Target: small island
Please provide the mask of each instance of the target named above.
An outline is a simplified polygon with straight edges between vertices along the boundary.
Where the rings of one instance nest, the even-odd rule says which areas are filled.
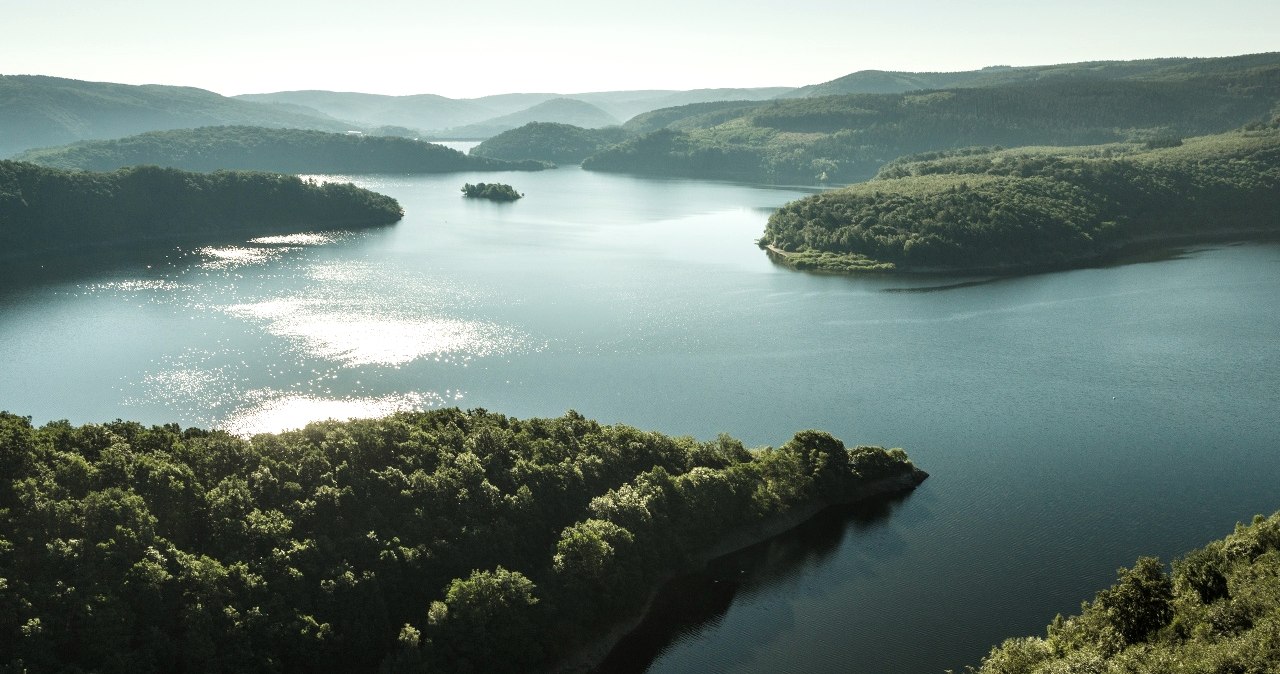
[[[525,196],[508,184],[498,183],[480,183],[476,184],[466,183],[461,190],[466,198],[477,198],[500,202],[512,202]]]

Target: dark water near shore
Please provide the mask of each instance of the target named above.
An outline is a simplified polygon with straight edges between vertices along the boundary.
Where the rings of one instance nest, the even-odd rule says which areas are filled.
[[[616,656],[632,670],[663,672],[936,672],[974,663],[1005,636],[1040,632],[1056,612],[1070,612],[1140,554],[1173,556],[1228,532],[1234,522],[1280,509],[1280,245],[1210,245],[1167,260],[969,284],[976,279],[814,276],[777,268],[753,245],[770,210],[801,193],[728,184],[601,175],[568,168],[540,173],[355,178],[400,200],[409,215],[396,226],[365,232],[103,254],[0,270],[0,409],[78,423],[119,418],[227,427],[244,433],[300,424],[311,418],[444,405],[483,407],[517,416],[558,415],[571,408],[593,418],[704,438],[726,431],[751,445],[780,444],[798,429],[823,427],[848,442],[902,446],[933,476],[914,495],[876,510],[826,517],[788,536],[716,563],[674,596],[683,598],[657,617],[670,629],[647,630]],[[459,197],[462,182],[507,181],[529,196],[514,204],[475,203]]]

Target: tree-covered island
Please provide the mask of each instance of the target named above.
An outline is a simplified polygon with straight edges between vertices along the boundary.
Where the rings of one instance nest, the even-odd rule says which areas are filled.
[[[745,545],[777,533],[830,505],[910,490],[925,478],[900,449],[849,448],[823,431],[802,431],[780,447],[749,450],[727,435],[706,442],[591,421],[571,411],[561,418],[520,420],[480,410],[442,409],[359,421],[314,423],[301,430],[242,439],[223,432],[121,421],[75,426],[64,421],[33,427],[28,418],[0,412],[0,667],[6,671],[201,672],[523,672],[544,670],[638,616],[656,586],[668,576],[698,566],[725,541]]]
[[[242,233],[269,234],[311,229],[357,228],[390,224],[402,219],[403,211],[395,199],[345,183],[319,183],[290,175],[236,171],[196,173],[151,166],[134,167],[106,173],[58,170],[21,162],[0,161],[0,233],[6,243],[0,256],[16,257],[54,250],[133,243],[152,240],[215,239]]]
[[[501,183],[481,183],[474,184],[466,183],[461,189],[465,198],[483,199],[500,202],[512,202],[524,197],[524,194],[520,193],[510,185]]]
[[[790,202],[770,217],[760,244],[783,263],[795,268],[839,272],[864,271],[962,271],[1013,272],[1080,266],[1136,250],[1280,230],[1280,119],[1230,133],[1186,139],[1155,139],[1145,144],[964,150],[904,158],[885,166],[874,180]]]
[[[1066,618],[1058,615],[1047,629],[1046,637],[1009,638],[985,658],[976,674],[1050,674],[1073,672],[1108,674],[1201,674],[1235,672],[1274,672],[1280,660],[1280,512],[1266,518],[1258,515],[1249,526],[1238,525],[1233,533],[1173,562],[1171,574],[1155,557],[1140,558],[1132,568],[1120,569],[1117,583],[1083,604],[1080,614]]]

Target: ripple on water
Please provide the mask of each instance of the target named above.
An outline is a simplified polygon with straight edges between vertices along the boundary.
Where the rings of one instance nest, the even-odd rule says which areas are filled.
[[[259,247],[225,246],[223,247],[204,247],[196,250],[197,254],[205,258],[199,267],[208,270],[228,270],[265,263],[277,259],[292,248],[288,247]]]
[[[83,285],[84,291],[92,293],[107,293],[124,294],[148,292],[172,292],[178,290],[181,286],[173,281],[165,279],[132,279]]]
[[[344,236],[345,232],[318,233],[313,231],[286,235],[267,236],[250,239],[249,243],[264,245],[309,246],[325,245],[333,242]]]

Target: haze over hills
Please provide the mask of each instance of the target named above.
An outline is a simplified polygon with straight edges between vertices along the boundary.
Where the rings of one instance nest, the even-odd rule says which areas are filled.
[[[0,75],[0,158],[30,148],[67,144],[77,140],[114,138],[150,131],[216,125],[239,124],[267,127],[286,127],[339,131],[349,128],[346,124],[317,112],[305,112],[295,106],[265,104],[228,98],[212,92],[196,88],[154,85],[131,85],[73,80],[53,77],[24,75]]]
[[[426,120],[441,128],[464,125],[500,114],[494,108],[475,101],[452,99],[432,94],[405,96],[392,96],[352,92],[340,92],[309,90],[235,96],[236,99],[261,103],[286,103],[307,107],[327,116],[361,125],[396,125],[416,129],[432,128]]]
[[[487,138],[511,129],[535,122],[551,122],[571,125],[587,129],[596,129],[620,124],[618,119],[595,105],[571,98],[555,98],[521,111],[469,125],[446,130],[438,133],[440,137],[465,139],[478,138]]]
[[[583,125],[570,118],[545,117],[546,112],[554,112],[555,108],[543,109],[520,122],[509,126],[499,120],[504,117],[533,109],[555,99],[571,99],[592,105],[616,119],[608,124],[620,123],[642,113],[667,107],[721,100],[768,100],[790,91],[789,86],[741,89],[653,90],[616,91],[567,94],[549,93],[507,93],[469,99],[454,99],[428,94],[409,96],[389,96],[348,92],[296,91],[239,95],[236,99],[264,103],[285,103],[307,107],[328,116],[365,126],[397,125],[432,132],[472,125],[516,127],[530,121]]]

